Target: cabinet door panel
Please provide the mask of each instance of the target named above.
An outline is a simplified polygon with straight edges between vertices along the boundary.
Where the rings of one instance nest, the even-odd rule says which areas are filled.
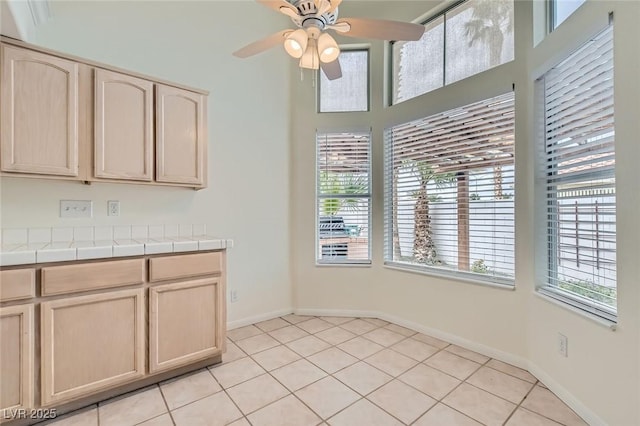
[[[2,75],[0,84],[1,152],[1,171],[70,176],[78,176],[78,65],[73,62],[48,55],[23,49],[2,45]]]
[[[46,405],[79,397],[126,382],[143,376],[145,363],[145,340],[144,289],[120,291],[104,294],[64,299],[42,303],[42,327],[41,334],[42,356],[42,404]]]
[[[169,86],[156,85],[156,116],[157,136],[156,143],[157,169],[156,180],[162,182],[204,185],[205,180],[206,148],[207,141],[205,120],[206,98],[202,95]]]
[[[152,160],[153,150],[153,83],[148,81],[114,72],[96,69],[95,74],[95,176],[99,178],[121,179],[151,181],[153,174],[153,164]]]
[[[0,411],[5,409],[28,408],[33,408],[33,393],[34,337],[33,323],[34,309],[33,305],[21,305],[0,309],[0,334],[2,341],[0,347],[0,402]]]
[[[221,318],[222,312],[218,305],[222,299],[220,278],[212,278],[158,286],[149,288],[149,354],[150,360],[149,364],[150,372],[156,372],[184,365],[197,360],[209,357],[221,352],[223,333],[219,328],[222,323]]]

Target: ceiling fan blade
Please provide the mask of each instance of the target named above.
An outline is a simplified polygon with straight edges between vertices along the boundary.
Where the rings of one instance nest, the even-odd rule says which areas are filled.
[[[326,76],[329,80],[333,80],[338,79],[342,77],[341,64],[340,66],[339,57],[332,62],[326,63],[321,63],[321,67]]]
[[[246,58],[255,55],[271,48],[275,46],[284,42],[285,38],[292,30],[283,30],[258,41],[252,43],[234,52],[233,55],[240,58]]]
[[[292,12],[296,15],[298,15],[298,9],[290,3],[284,0],[255,0],[259,3],[271,9],[291,16],[290,13]]]
[[[386,40],[393,40],[412,41],[419,40],[422,36],[425,30],[424,25],[395,21],[360,18],[349,18],[338,20],[335,25],[339,27],[347,23],[350,27],[348,31],[341,31],[336,28],[341,34],[352,37],[366,38]]]
[[[338,8],[338,7],[342,1],[343,0],[330,0],[331,6],[331,7],[329,10],[329,12],[333,12],[334,10]]]

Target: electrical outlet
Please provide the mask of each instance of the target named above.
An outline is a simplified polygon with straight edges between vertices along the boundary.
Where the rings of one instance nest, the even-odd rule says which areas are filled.
[[[233,303],[237,302],[238,301],[238,297],[237,290],[230,290],[230,302]]]
[[[568,337],[560,333],[558,333],[558,352],[564,357],[568,357]]]
[[[115,200],[109,200],[108,203],[108,213],[107,211],[108,216],[120,216],[120,205],[119,201]]]
[[[60,200],[60,217],[65,218],[88,218],[92,217],[92,200]]]

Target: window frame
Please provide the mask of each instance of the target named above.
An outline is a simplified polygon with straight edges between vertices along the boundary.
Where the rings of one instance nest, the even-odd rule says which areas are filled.
[[[358,113],[366,113],[371,111],[371,56],[370,47],[367,45],[340,45],[341,55],[345,53],[358,52],[366,52],[367,56],[366,65],[367,63],[367,73],[366,71],[367,79],[366,91],[367,101],[366,110],[342,111],[321,111],[322,87],[322,74],[323,72],[321,68],[317,70],[316,79],[317,83],[316,98],[316,114],[335,114]]]
[[[372,128],[351,128],[347,130],[343,129],[339,130],[333,129],[316,129],[315,135],[315,189],[316,193],[315,198],[315,226],[314,230],[315,234],[314,238],[315,248],[315,266],[320,267],[332,267],[336,266],[349,267],[369,267],[372,263],[372,179]],[[329,194],[324,196],[319,193],[320,187],[319,181],[320,171],[320,162],[318,156],[318,148],[319,135],[324,134],[349,134],[347,133],[360,134],[366,134],[368,137],[367,149],[368,163],[368,177],[367,181],[368,193],[364,194],[358,194],[356,198],[351,194]],[[340,198],[348,196],[352,198],[364,199],[368,199],[367,218],[367,259],[343,259],[323,260],[321,254],[321,241],[319,233],[320,227],[320,222],[319,205],[321,200],[325,198]]]
[[[574,13],[581,7],[583,6],[586,1],[585,0],[570,14],[561,22],[557,23],[557,7],[558,0],[548,0],[545,2],[547,23],[546,29],[548,35],[554,31]]]

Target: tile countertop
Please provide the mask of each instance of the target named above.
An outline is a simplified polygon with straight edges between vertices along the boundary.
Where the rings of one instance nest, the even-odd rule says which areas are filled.
[[[0,266],[94,259],[168,253],[223,249],[233,248],[233,240],[219,238],[206,235],[189,235],[181,225],[180,232],[170,236],[165,235],[161,236],[151,232],[153,227],[132,226],[134,227],[114,227],[108,232],[104,232],[106,227],[96,227],[94,232],[93,227],[73,228],[42,228],[20,229],[4,229],[0,255]],[[197,229],[194,225],[189,231]],[[96,239],[88,239],[89,235]],[[204,230],[199,226],[198,231]],[[148,230],[142,233],[143,228]]]

